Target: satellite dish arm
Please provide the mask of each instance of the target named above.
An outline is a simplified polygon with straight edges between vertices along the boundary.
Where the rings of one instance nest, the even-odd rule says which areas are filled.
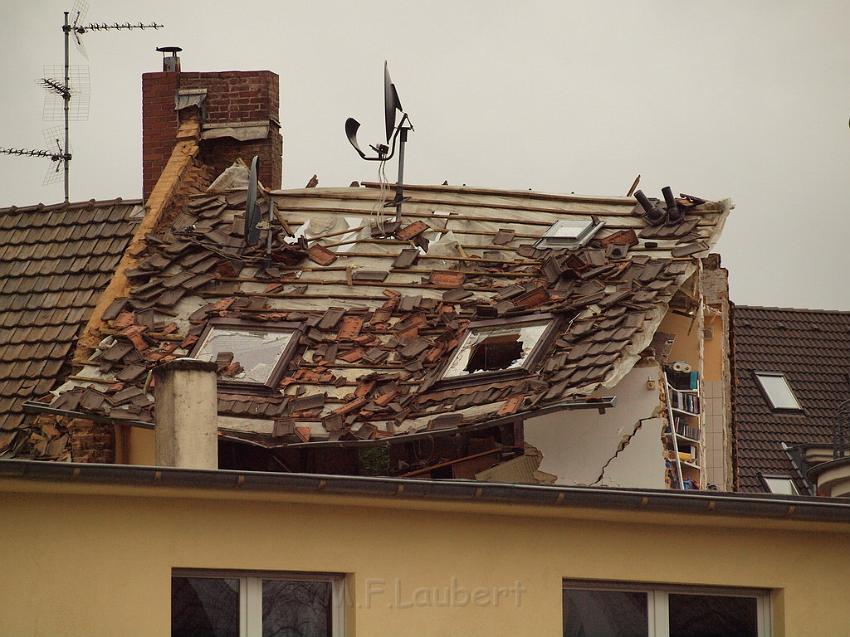
[[[356,140],[356,135],[360,125],[357,121],[352,118],[347,118],[345,126],[346,134],[350,142],[363,160],[370,161],[387,161],[394,157],[396,150],[396,143],[402,129],[406,130],[413,130],[413,127],[407,114],[403,112],[401,121],[396,127],[391,139],[391,144],[388,154],[382,154],[380,150],[381,146],[370,146],[378,155],[373,157],[367,156],[359,147]]]

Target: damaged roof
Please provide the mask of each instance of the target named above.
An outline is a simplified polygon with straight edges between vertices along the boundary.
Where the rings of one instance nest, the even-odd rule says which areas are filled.
[[[242,369],[233,356],[219,355],[219,409],[226,434],[265,446],[383,439],[417,433],[458,429],[583,398],[616,385],[648,346],[672,298],[716,241],[731,205],[681,198],[685,219],[674,225],[648,226],[633,198],[599,198],[441,186],[406,186],[402,221],[396,224],[386,193],[374,183],[360,187],[274,191],[270,258],[266,253],[268,234],[265,224],[257,245],[244,246],[245,190],[194,195],[168,229],[150,238],[137,268],[131,271],[132,293],[106,309],[104,339],[81,374],[101,381],[69,383],[52,403],[57,408],[103,415],[120,420],[153,421],[149,370],[158,364],[190,355],[212,320],[298,327],[291,354],[274,389],[264,392],[240,391],[236,382]],[[448,384],[440,376],[472,324],[496,325],[517,320],[540,320],[552,325],[530,368],[468,376]],[[596,232],[586,245],[573,250],[554,241],[535,247],[555,222],[593,223]],[[268,202],[263,202],[263,220],[268,219]]]
[[[805,494],[806,488],[782,445],[831,445],[838,404],[850,398],[850,312],[742,306],[733,306],[731,329],[733,373],[733,443],[737,488],[747,492],[766,491],[759,474],[788,476],[795,479],[800,492]],[[777,411],[772,408],[756,377],[756,372],[779,373],[784,375],[800,406],[801,411]]]
[[[24,420],[23,403],[35,395],[41,395],[52,389],[67,372],[74,341],[87,322],[100,293],[109,281],[143,212],[141,202],[116,200],[0,209],[0,453],[14,445],[16,430]]]

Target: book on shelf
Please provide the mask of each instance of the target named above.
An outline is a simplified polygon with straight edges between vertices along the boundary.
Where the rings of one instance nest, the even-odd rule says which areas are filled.
[[[698,414],[700,411],[700,401],[698,395],[678,392],[674,390],[670,392],[670,396],[671,406],[675,409],[677,409],[691,413]]]
[[[667,378],[670,385],[675,389],[688,391],[698,389],[699,375],[697,371],[683,372],[677,372],[670,369],[667,373]]]
[[[699,428],[686,424],[682,418],[677,417],[675,420],[675,433],[681,436],[694,440],[700,440],[700,435]]]

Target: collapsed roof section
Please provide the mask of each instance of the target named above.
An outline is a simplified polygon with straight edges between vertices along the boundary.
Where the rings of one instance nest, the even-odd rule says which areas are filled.
[[[101,292],[107,285],[143,213],[141,201],[96,201],[48,206],[0,209],[0,455],[29,441],[29,436],[18,436],[18,429],[24,421],[23,404],[34,395],[41,395],[52,389],[67,373],[75,340],[87,322]],[[39,455],[47,454],[48,438],[40,438],[34,444],[41,447]],[[61,448],[67,441],[67,436],[55,445]]]
[[[685,217],[674,225],[649,226],[632,198],[600,198],[434,186],[407,186],[401,223],[387,214],[382,190],[375,183],[356,188],[291,190],[272,193],[263,204],[264,227],[258,244],[246,248],[244,237],[245,190],[194,195],[170,227],[151,237],[136,269],[126,272],[133,285],[129,298],[117,299],[104,313],[103,339],[80,375],[89,381],[67,383],[52,406],[128,422],[153,420],[150,369],[162,362],[202,352],[220,363],[219,410],[227,435],[267,447],[363,441],[457,430],[590,397],[616,385],[648,345],[673,296],[717,239],[730,204],[681,198]],[[557,226],[575,228],[586,221],[594,225],[583,245],[559,244]],[[269,340],[275,356],[257,355],[257,345]],[[288,333],[290,337],[265,339],[264,332]]]

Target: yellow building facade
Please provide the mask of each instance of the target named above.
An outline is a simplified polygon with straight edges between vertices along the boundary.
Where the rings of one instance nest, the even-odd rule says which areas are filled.
[[[339,634],[360,637],[375,635],[464,636],[520,635],[555,636],[564,634],[563,582],[592,580],[654,588],[679,584],[762,590],[769,618],[761,634],[792,637],[850,635],[850,506],[833,501],[771,496],[745,498],[729,494],[673,494],[664,492],[538,487],[259,474],[4,461],[0,466],[0,561],[0,635],[170,635],[172,575],[179,572],[232,571],[236,573],[304,573],[338,577],[339,606],[333,610]]]

